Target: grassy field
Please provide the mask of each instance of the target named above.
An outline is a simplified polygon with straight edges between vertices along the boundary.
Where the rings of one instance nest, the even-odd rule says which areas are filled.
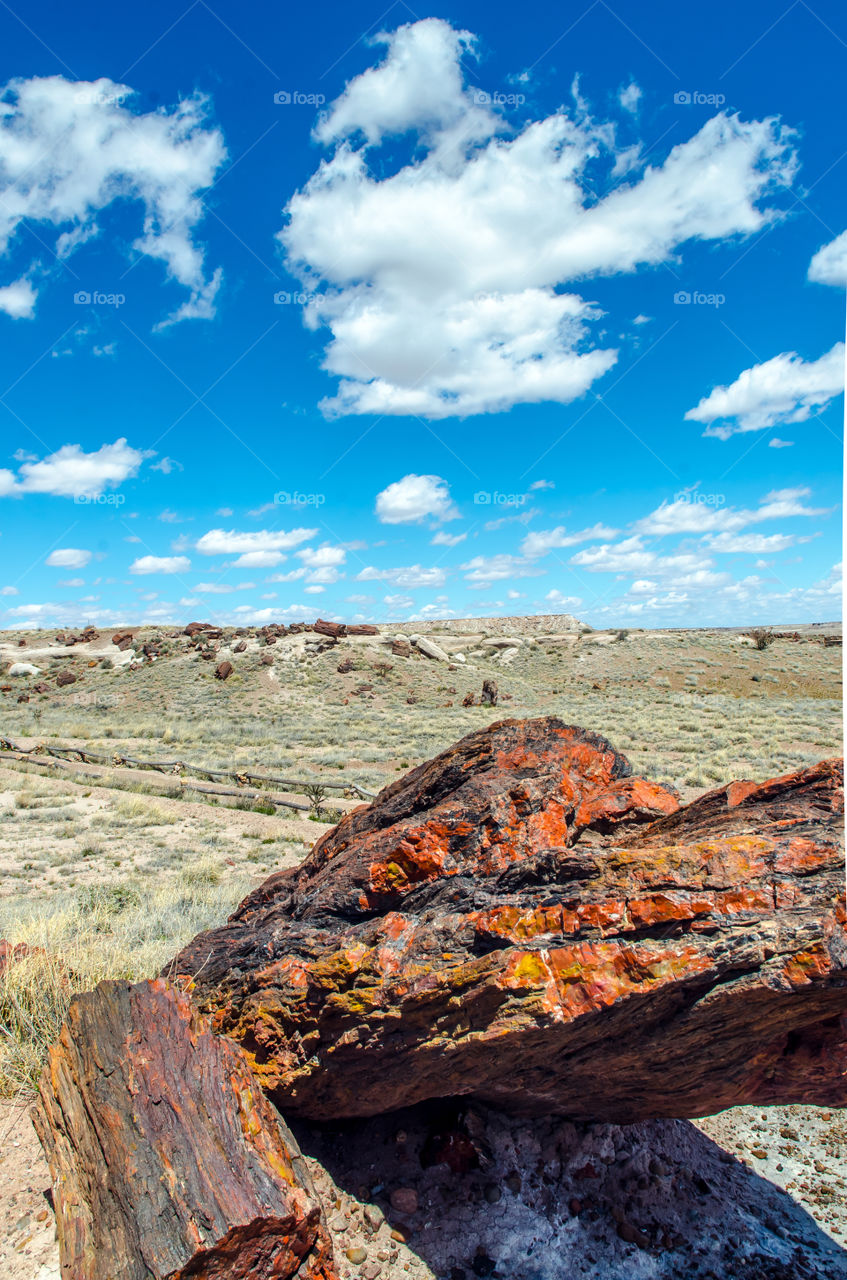
[[[684,797],[741,776],[760,780],[841,753],[841,651],[805,630],[800,641],[778,640],[761,652],[738,633],[713,631],[543,634],[527,619],[514,646],[496,648],[495,641],[516,631],[492,620],[483,635],[429,634],[450,649],[452,663],[393,656],[383,639],[355,638],[325,647],[291,636],[266,649],[255,634],[245,635],[246,651],[233,653],[236,636],[226,632],[212,660],[205,659],[176,631],[137,632],[134,651],[119,655],[106,632],[91,644],[67,648],[50,633],[2,634],[0,667],[33,662],[37,675],[0,677],[0,735],[27,746],[40,740],[159,760],[182,760],[219,768],[244,767],[320,782],[356,782],[375,790],[465,734],[496,719],[554,714],[603,734],[630,758],[635,771],[676,785]],[[0,753],[0,938],[29,946],[30,953],[9,963],[0,982],[0,1093],[29,1088],[72,994],[107,976],[137,978],[154,974],[193,934],[223,919],[247,891],[273,868],[296,865],[326,826],[326,813],[257,812],[252,803],[201,797],[165,774],[75,766],[45,770]],[[498,708],[460,705],[465,692],[478,692],[484,678],[497,679],[502,699]],[[134,667],[131,660],[146,639],[159,645],[161,657]],[[213,677],[217,660],[231,659],[235,671],[225,683]],[[67,670],[77,679],[61,688],[55,676]],[[337,802],[341,810],[358,802],[350,796]]]

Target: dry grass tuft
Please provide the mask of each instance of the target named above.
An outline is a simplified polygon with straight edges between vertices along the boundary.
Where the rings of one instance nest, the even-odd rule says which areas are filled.
[[[29,952],[9,961],[0,979],[0,1096],[9,1096],[35,1087],[49,1046],[57,1038],[72,996],[107,978],[137,980],[153,976],[193,935],[221,921],[254,884],[249,878],[228,876],[223,888],[220,868],[209,859],[192,864],[165,880],[138,879],[91,887],[41,903],[28,902],[23,910],[16,911],[13,904],[5,903],[0,918],[0,934],[14,944],[25,943]]]

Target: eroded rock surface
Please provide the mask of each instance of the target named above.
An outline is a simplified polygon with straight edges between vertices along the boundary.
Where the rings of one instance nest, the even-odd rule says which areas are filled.
[[[431,1098],[466,1095],[511,1112],[627,1123],[651,1118],[700,1116],[741,1102],[847,1103],[847,1003],[841,763],[834,760],[760,785],[745,782],[712,791],[682,810],[670,789],[632,776],[628,762],[603,739],[553,718],[492,724],[399,780],[324,836],[301,868],[273,875],[221,928],[199,936],[177,959],[175,971],[193,980],[193,1000],[211,1014],[214,1028],[238,1040],[284,1112],[320,1119],[376,1114]]]

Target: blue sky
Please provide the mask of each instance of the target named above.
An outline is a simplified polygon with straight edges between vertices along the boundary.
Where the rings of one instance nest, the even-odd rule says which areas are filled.
[[[668,626],[828,620],[840,615],[840,512],[847,248],[843,108],[847,21],[840,3],[581,4],[489,4],[300,6],[152,2],[130,11],[34,2],[0,9],[3,109],[0,119],[0,623],[7,627],[187,621],[194,616],[246,623],[314,617],[385,620],[569,611],[596,625]]]

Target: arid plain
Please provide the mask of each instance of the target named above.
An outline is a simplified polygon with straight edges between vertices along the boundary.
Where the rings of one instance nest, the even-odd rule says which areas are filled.
[[[0,976],[0,1086],[5,1097],[0,1123],[9,1172],[0,1195],[0,1261],[9,1280],[58,1276],[47,1176],[25,1109],[45,1046],[58,1029],[69,994],[107,977],[150,977],[198,931],[220,921],[270,870],[296,865],[339,815],[467,733],[502,718],[552,714],[605,735],[641,775],[675,786],[684,800],[735,778],[761,780],[841,754],[841,626],[779,627],[762,649],[742,630],[592,632],[572,619],[548,617],[381,626],[378,634],[335,638],[308,630],[283,635],[251,628],[185,635],[180,628],[134,629],[128,643],[113,644],[113,633],[6,632],[0,642],[0,938],[31,949]],[[833,1244],[847,1241],[842,1116],[818,1108],[775,1108],[730,1111],[701,1124],[718,1151],[738,1157],[751,1199],[787,1189],[766,1212],[783,1232],[795,1209],[805,1209]],[[666,1275],[665,1270],[634,1270],[598,1237],[598,1275]],[[385,1274],[437,1275],[401,1240]],[[356,1217],[352,1199],[339,1192],[338,1239],[347,1249]],[[479,705],[483,681],[497,682],[497,706]],[[79,749],[90,758],[46,755],[38,745]],[[820,1275],[843,1275],[836,1247]],[[258,788],[250,774],[290,780]],[[441,656],[427,657],[416,637],[434,644]]]

